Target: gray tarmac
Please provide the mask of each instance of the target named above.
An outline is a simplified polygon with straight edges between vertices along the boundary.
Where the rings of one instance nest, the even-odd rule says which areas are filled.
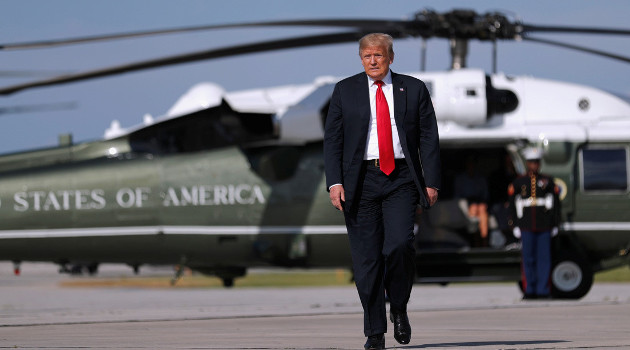
[[[60,282],[76,278],[57,274],[55,265],[23,264],[23,276],[12,276],[12,265],[1,263],[0,268],[0,348],[21,349],[362,349],[363,342],[361,307],[354,287],[280,288],[189,289],[181,288],[146,289],[138,288],[70,288],[60,286]],[[396,343],[390,331],[386,336],[387,348],[421,349],[630,349],[630,284],[596,284],[586,297],[578,301],[522,301],[518,288],[512,284],[454,284],[447,287],[428,285],[416,285],[409,305],[409,315],[413,330],[411,343],[404,346]],[[118,267],[103,267],[99,278],[132,274]],[[153,274],[169,274],[171,271],[155,270]]]

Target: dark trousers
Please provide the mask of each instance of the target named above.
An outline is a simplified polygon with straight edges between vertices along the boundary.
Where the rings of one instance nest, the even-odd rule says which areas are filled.
[[[397,311],[405,311],[410,295],[415,273],[415,250],[413,245],[414,237],[413,228],[417,202],[419,194],[411,176],[409,169],[403,161],[396,161],[396,169],[388,176],[375,166],[365,164],[356,204],[350,212],[344,212],[350,242],[354,276],[356,285],[364,311],[364,332],[366,336],[387,332],[385,297],[386,290],[390,301],[390,309]]]
[[[550,286],[549,281],[551,266],[551,236],[549,231],[543,232],[534,232],[523,230],[521,231],[522,241],[522,255],[523,267],[525,275],[525,294],[547,296],[550,294]]]

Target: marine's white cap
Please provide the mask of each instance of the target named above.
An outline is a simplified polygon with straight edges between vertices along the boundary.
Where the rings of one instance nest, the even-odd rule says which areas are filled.
[[[523,155],[526,160],[540,160],[542,157],[542,153],[541,149],[532,147],[529,147],[525,149],[524,148]]]

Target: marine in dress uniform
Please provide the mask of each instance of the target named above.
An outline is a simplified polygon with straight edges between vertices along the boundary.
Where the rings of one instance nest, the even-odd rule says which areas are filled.
[[[555,184],[552,178],[539,172],[540,168],[541,150],[530,148],[525,150],[524,155],[527,162],[527,173],[515,179],[508,187],[510,218],[509,222],[513,229],[515,237],[522,239],[522,260],[525,277],[524,285],[525,289],[524,299],[546,298],[550,297],[551,245],[551,237],[557,235],[560,218],[560,210],[559,189]]]

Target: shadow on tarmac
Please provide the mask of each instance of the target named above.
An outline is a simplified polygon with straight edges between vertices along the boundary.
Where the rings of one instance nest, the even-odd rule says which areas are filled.
[[[513,346],[522,345],[545,344],[565,343],[570,341],[562,340],[537,340],[535,341],[495,341],[473,342],[442,343],[415,345],[402,346],[396,347],[402,349],[413,349],[434,348],[438,348],[442,347],[447,348],[466,348],[488,346]]]

